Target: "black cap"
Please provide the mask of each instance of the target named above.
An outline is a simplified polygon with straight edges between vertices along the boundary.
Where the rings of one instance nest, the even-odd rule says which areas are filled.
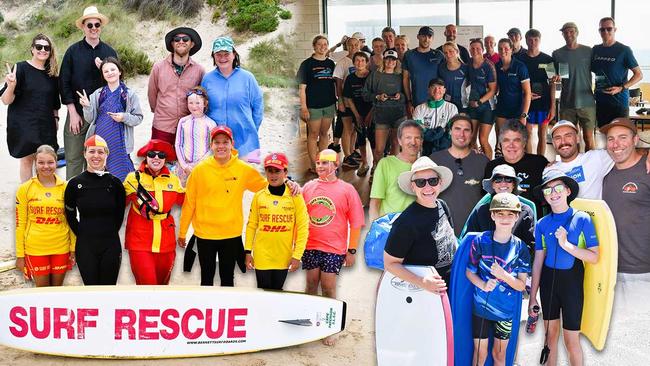
[[[519,29],[520,28],[511,28],[507,33],[508,37],[509,36],[512,34],[519,34],[521,36],[522,33],[521,32]]]
[[[165,39],[165,44],[168,51],[173,53],[174,52],[171,42],[172,44],[173,37],[180,33],[188,35],[194,44],[194,46],[190,49],[189,54],[191,56],[198,52],[202,46],[202,41],[197,31],[191,28],[185,27],[179,27],[172,30],[166,34]]]
[[[418,36],[423,35],[429,36],[433,36],[434,34],[434,32],[432,28],[428,26],[424,26],[419,29]]]

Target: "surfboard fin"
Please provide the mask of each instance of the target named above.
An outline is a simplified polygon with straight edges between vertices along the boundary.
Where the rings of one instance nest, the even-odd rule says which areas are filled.
[[[279,322],[300,326],[312,326],[313,324],[310,319],[293,319],[291,320],[279,320]]]

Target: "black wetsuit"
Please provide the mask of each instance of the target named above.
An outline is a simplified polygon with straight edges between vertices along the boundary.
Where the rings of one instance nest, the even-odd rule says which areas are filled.
[[[107,173],[102,176],[86,171],[69,180],[65,193],[65,199],[66,217],[70,227],[77,237],[76,246],[76,259],[83,281],[85,285],[116,285],[120,266],[122,248],[118,233],[123,221],[126,203],[125,190],[120,180],[111,174]],[[79,221],[76,217],[79,212]]]

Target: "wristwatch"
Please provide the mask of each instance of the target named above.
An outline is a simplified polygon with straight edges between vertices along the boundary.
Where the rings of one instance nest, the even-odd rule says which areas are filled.
[[[520,118],[528,118],[528,113],[524,112],[520,115]]]
[[[354,254],[352,255],[356,254],[357,250],[355,249],[348,249],[347,251],[349,252],[347,253]]]

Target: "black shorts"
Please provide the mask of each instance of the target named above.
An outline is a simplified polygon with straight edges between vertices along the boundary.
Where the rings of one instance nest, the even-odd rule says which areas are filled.
[[[508,321],[496,321],[482,318],[473,314],[472,315],[472,331],[474,339],[488,339],[491,329],[495,339],[506,340],[510,338],[512,330],[512,320]]]
[[[596,117],[598,128],[600,128],[610,123],[613,119],[623,117],[628,119],[629,113],[629,106],[605,103],[600,103],[596,103]]]
[[[553,286],[553,275],[554,269],[546,266],[543,267],[540,280],[540,295],[543,319],[546,320],[555,320],[560,318],[560,311],[562,315],[562,328],[568,330],[579,331],[581,327],[581,321],[583,309],[584,297],[583,285],[584,279],[584,267],[582,261],[574,258],[574,264],[572,268],[563,270],[559,269],[555,269],[555,277]]]
[[[468,108],[469,114],[471,119],[478,120],[481,124],[494,125],[494,112],[491,108],[489,101],[480,105],[476,108]]]
[[[365,145],[366,139],[370,142],[370,146],[374,149],[375,145],[375,123],[371,122],[369,127],[363,127],[356,123],[355,124],[355,129],[357,133],[356,146]],[[366,118],[363,115],[362,118]]]

